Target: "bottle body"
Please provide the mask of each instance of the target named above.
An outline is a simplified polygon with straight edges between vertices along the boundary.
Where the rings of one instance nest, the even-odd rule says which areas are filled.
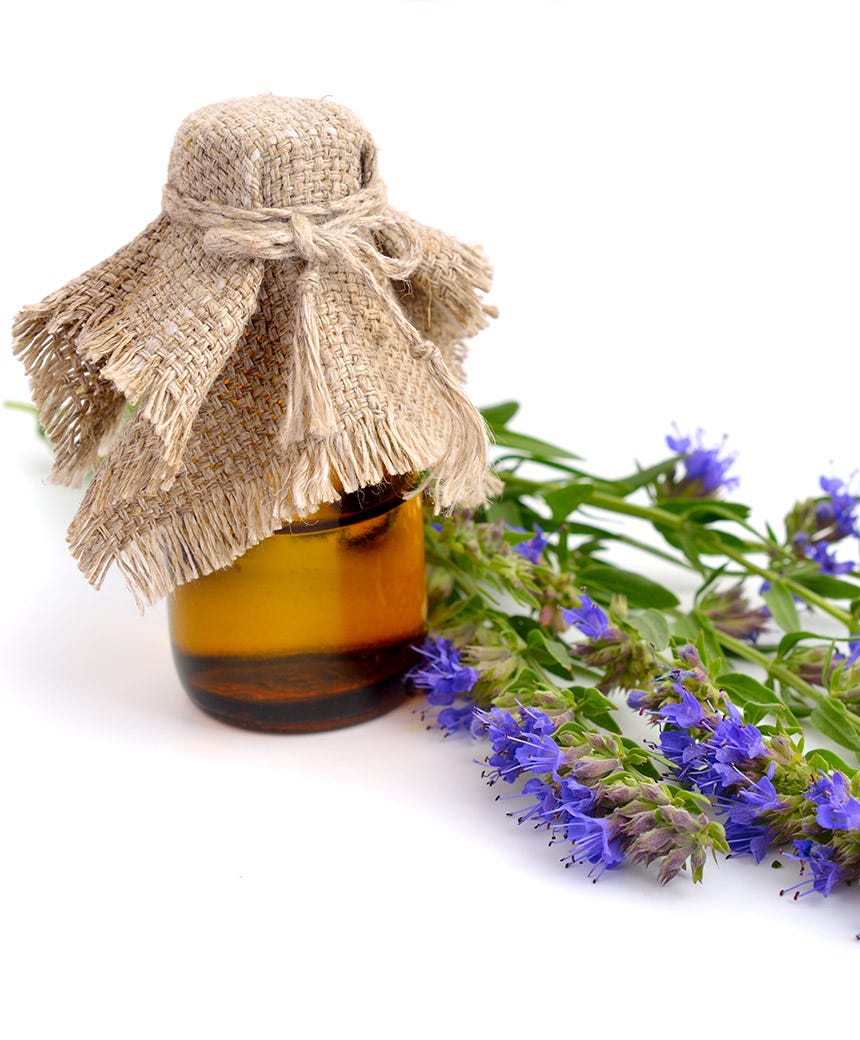
[[[265,731],[299,732],[329,729],[364,721],[399,705],[406,695],[402,674],[418,658],[414,647],[422,642],[426,624],[426,593],[421,495],[405,493],[395,483],[348,495],[310,520],[278,531],[226,568],[176,588],[169,599],[170,638],[178,674],[191,699],[206,712],[226,722]]]

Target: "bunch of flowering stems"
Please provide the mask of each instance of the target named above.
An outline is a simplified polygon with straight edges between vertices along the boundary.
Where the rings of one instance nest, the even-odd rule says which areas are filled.
[[[771,848],[801,863],[802,881],[788,890],[796,896],[860,879],[860,777],[854,764],[860,752],[860,585],[857,579],[858,499],[846,482],[822,477],[819,493],[790,507],[782,536],[752,527],[749,508],[722,496],[735,488],[734,457],[676,430],[666,439],[672,455],[623,479],[605,480],[585,472],[571,453],[508,428],[517,406],[511,403],[484,411],[502,453],[495,464],[505,490],[487,510],[428,522],[430,634],[410,679],[426,696],[425,713],[446,733],[466,731],[489,742],[484,777],[516,802],[511,816],[545,831],[567,866],[584,861],[593,879],[626,861],[656,865],[661,883],[685,868],[699,881],[709,854],[751,855],[760,861]],[[619,568],[608,558],[617,543],[697,575],[698,588],[690,604],[643,572]],[[624,734],[633,719],[616,695],[657,727],[657,740],[642,742]],[[804,739],[813,730],[832,747],[804,750]],[[625,517],[621,531],[605,521]]]

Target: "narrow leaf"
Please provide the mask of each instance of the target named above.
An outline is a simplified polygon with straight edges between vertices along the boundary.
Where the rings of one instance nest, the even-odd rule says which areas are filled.
[[[481,413],[489,426],[493,429],[503,427],[516,415],[519,410],[520,406],[519,402],[513,401],[506,401],[498,404],[486,407],[481,409]]]
[[[515,432],[503,426],[493,430],[494,440],[498,446],[509,448],[543,459],[566,458],[577,459],[581,457],[569,451],[539,439]]]
[[[810,723],[814,726],[824,735],[835,741],[839,745],[860,754],[860,719],[849,714],[845,707],[841,702],[827,698],[822,698],[815,707],[810,716]]]
[[[658,477],[672,470],[677,462],[677,456],[673,458],[644,469],[640,469],[629,476],[612,481],[611,486],[624,497],[641,487],[653,484]]]
[[[572,482],[548,492],[542,497],[551,510],[553,519],[557,521],[562,521],[575,512],[579,506],[590,498],[594,491],[593,485],[579,482]]]
[[[566,644],[549,636],[540,627],[530,631],[527,638],[529,644],[539,646],[558,664],[568,673],[571,668],[571,662],[570,651]]]
[[[741,673],[728,673],[717,677],[716,684],[725,691],[737,706],[746,710],[752,707],[762,709],[765,714],[771,714],[783,719],[796,731],[800,733],[801,727],[794,715],[773,690],[752,677]]]
[[[783,583],[778,581],[772,583],[770,587],[761,594],[775,622],[783,632],[795,632],[801,628],[800,619],[792,595]]]
[[[825,597],[838,600],[852,599],[860,594],[860,586],[854,583],[827,575],[819,573],[806,576],[799,575],[793,578],[799,584],[813,592]]]
[[[697,522],[705,524],[721,519],[734,520],[746,520],[750,513],[750,507],[740,503],[726,502],[711,499],[693,498],[672,498],[660,501],[660,508],[667,512],[683,515],[695,516]]]
[[[488,521],[493,522],[501,520],[514,527],[525,527],[523,512],[516,500],[501,499],[491,503],[487,508],[485,514]]]
[[[841,771],[849,777],[855,773],[856,769],[846,764],[843,759],[830,749],[818,748],[810,749],[804,756],[811,766],[826,771],[834,769]]]
[[[641,575],[606,564],[592,561],[583,565],[579,572],[579,577],[585,586],[599,585],[602,590],[626,596],[631,606],[637,608],[670,609],[678,605],[679,601],[673,593],[663,586]]]
[[[670,639],[670,630],[668,622],[664,614],[657,610],[647,609],[632,619],[642,637],[658,651],[665,649]]]
[[[818,633],[814,633],[809,631],[795,630],[787,633],[782,637],[777,648],[777,659],[781,659],[797,644],[808,639],[821,640],[823,637]]]

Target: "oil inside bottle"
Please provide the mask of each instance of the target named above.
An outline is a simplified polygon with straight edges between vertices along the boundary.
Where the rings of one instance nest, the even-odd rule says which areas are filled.
[[[169,599],[169,622],[174,661],[183,686],[197,707],[226,722],[265,731],[298,732],[329,729],[364,721],[396,707],[407,696],[402,674],[415,662],[426,624],[426,595],[421,497],[401,481],[355,492],[306,521],[279,530],[228,567],[176,588]]]

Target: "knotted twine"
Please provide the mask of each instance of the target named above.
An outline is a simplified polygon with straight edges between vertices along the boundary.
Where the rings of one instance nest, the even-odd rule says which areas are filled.
[[[396,474],[426,471],[437,508],[478,504],[489,488],[485,425],[461,388],[464,338],[483,326],[490,312],[475,291],[489,289],[490,269],[479,252],[390,208],[377,173],[373,141],[351,113],[331,103],[266,96],[211,106],[189,116],[176,134],[161,216],[128,246],[16,318],[16,349],[30,375],[34,399],[55,452],[54,480],[73,484],[95,466],[95,473],[68,533],[72,551],[89,580],[99,586],[111,564],[119,568],[139,602],[153,602],[177,585],[228,564],[284,523],[307,516],[323,503]],[[128,402],[136,409],[125,423]]]

